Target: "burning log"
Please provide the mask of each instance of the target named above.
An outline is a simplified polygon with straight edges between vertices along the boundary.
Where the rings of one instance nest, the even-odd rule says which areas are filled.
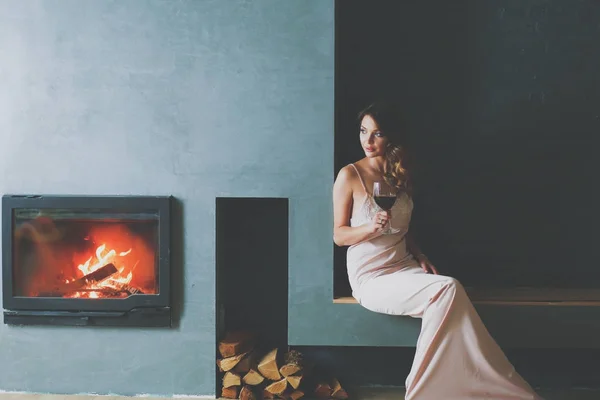
[[[105,279],[118,272],[118,270],[113,263],[109,263],[98,269],[74,281],[68,283],[64,285],[64,292],[72,291],[76,291],[88,285],[97,283]]]
[[[66,293],[81,291],[89,291],[85,287],[102,281],[119,272],[113,263],[109,263],[82,277],[71,282],[63,283],[54,289],[58,292],[52,296],[61,296]],[[90,289],[90,291],[102,291],[102,289],[96,290]]]

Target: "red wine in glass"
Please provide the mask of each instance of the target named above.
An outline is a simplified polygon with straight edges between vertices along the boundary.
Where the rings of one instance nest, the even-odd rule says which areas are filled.
[[[396,201],[397,197],[395,191],[389,188],[388,189],[384,188],[384,183],[375,181],[373,187],[373,195],[375,203],[384,211],[390,211]],[[386,227],[386,229],[382,232],[385,234],[397,233],[399,230],[392,228],[389,220]]]
[[[387,195],[381,195],[379,196],[374,196],[374,199],[377,205],[384,210],[388,211],[391,209],[395,202],[396,198],[395,196]]]

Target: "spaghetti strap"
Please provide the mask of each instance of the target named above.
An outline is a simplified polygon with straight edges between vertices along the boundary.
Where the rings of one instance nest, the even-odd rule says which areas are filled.
[[[354,168],[359,178],[361,184],[367,195],[369,194],[368,190],[367,189],[360,173],[354,164],[354,163],[349,164]]]

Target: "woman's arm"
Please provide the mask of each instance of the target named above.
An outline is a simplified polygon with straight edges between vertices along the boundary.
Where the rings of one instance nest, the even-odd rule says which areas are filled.
[[[380,213],[374,218],[379,218],[383,223],[377,224],[372,221],[357,227],[352,227],[348,225],[351,217],[353,204],[352,179],[352,172],[348,167],[344,167],[339,173],[334,185],[333,192],[334,222],[334,229],[333,239],[336,245],[341,246],[349,246],[379,235],[387,221],[387,213]]]

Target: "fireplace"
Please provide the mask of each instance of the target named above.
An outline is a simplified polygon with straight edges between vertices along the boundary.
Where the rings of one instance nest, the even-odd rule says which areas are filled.
[[[170,219],[171,197],[111,196],[68,196],[4,195],[2,201],[2,254],[4,323],[9,324],[79,325],[171,327],[170,280]]]

